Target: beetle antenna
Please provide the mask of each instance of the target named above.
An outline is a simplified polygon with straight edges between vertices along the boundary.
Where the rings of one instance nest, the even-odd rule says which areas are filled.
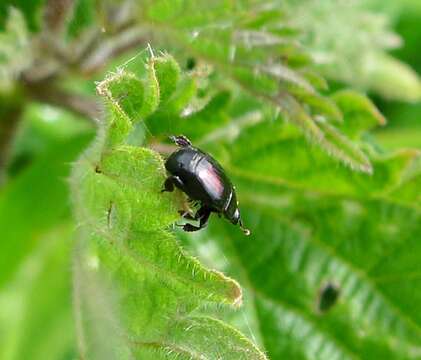
[[[171,140],[176,144],[179,146],[184,147],[190,146],[192,145],[190,140],[186,137],[182,135],[175,136],[173,135],[168,137],[171,139],[169,140]]]
[[[239,220],[239,224],[241,229],[246,236],[249,236],[251,233],[252,232],[248,229],[244,227],[242,220]]]

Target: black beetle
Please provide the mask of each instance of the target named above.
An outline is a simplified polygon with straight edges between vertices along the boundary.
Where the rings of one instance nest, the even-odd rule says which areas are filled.
[[[184,136],[170,136],[170,139],[181,148],[171,154],[165,162],[166,169],[170,175],[165,182],[163,192],[166,191],[170,192],[174,190],[174,186],[186,193],[190,200],[200,202],[200,207],[194,216],[186,213],[182,216],[187,219],[199,221],[199,226],[194,226],[188,223],[183,226],[183,230],[191,232],[199,230],[203,228],[207,225],[210,215],[213,212],[224,215],[234,225],[239,224],[241,228],[246,235],[250,234],[249,230],[244,228],[241,218],[235,191],[234,187],[221,166],[215,159],[208,154],[192,146],[191,141]]]

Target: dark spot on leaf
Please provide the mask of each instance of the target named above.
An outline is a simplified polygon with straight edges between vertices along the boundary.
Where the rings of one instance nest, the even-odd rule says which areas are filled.
[[[320,290],[318,296],[317,305],[317,309],[320,313],[324,313],[330,310],[337,302],[338,298],[340,294],[340,290],[339,286],[333,283],[329,282],[328,281]]]
[[[111,217],[114,203],[111,201],[110,200],[109,210],[108,208],[107,217],[107,222],[108,228],[111,228]]]
[[[29,153],[26,152],[19,154],[15,157],[12,160],[8,167],[8,172],[9,176],[15,176],[18,174],[28,166],[30,165],[33,159],[33,156]]]
[[[186,61],[186,69],[189,70],[193,70],[196,66],[196,62],[195,58],[191,57],[189,57]]]

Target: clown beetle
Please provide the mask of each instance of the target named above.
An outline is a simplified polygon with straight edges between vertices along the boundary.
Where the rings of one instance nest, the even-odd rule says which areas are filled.
[[[190,200],[200,202],[200,207],[194,216],[187,213],[183,214],[184,219],[199,221],[199,226],[194,226],[188,223],[183,226],[183,230],[190,232],[199,230],[206,227],[210,216],[212,212],[223,215],[226,218],[234,225],[238,224],[246,235],[250,235],[250,230],[244,228],[240,215],[235,189],[222,167],[213,157],[197,148],[193,147],[189,139],[181,135],[179,136],[170,136],[170,138],[179,148],[168,157],[165,163],[165,167],[169,175],[164,184],[163,192],[167,191],[172,192],[176,186],[187,195]]]

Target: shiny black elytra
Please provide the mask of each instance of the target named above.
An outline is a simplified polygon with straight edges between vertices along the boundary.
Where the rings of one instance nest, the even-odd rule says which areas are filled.
[[[183,230],[190,232],[199,230],[206,227],[210,216],[212,212],[223,215],[234,225],[239,224],[241,228],[246,235],[250,234],[249,230],[244,228],[241,218],[235,191],[234,187],[221,166],[215,159],[208,154],[192,146],[191,141],[184,136],[171,136],[170,139],[174,141],[180,148],[171,154],[165,162],[165,166],[169,175],[164,184],[163,192],[166,191],[170,192],[174,190],[174,186],[183,191],[192,201],[196,201],[200,203],[200,207],[194,216],[187,213],[182,214],[185,219],[199,221],[199,227],[188,223],[183,226]]]

